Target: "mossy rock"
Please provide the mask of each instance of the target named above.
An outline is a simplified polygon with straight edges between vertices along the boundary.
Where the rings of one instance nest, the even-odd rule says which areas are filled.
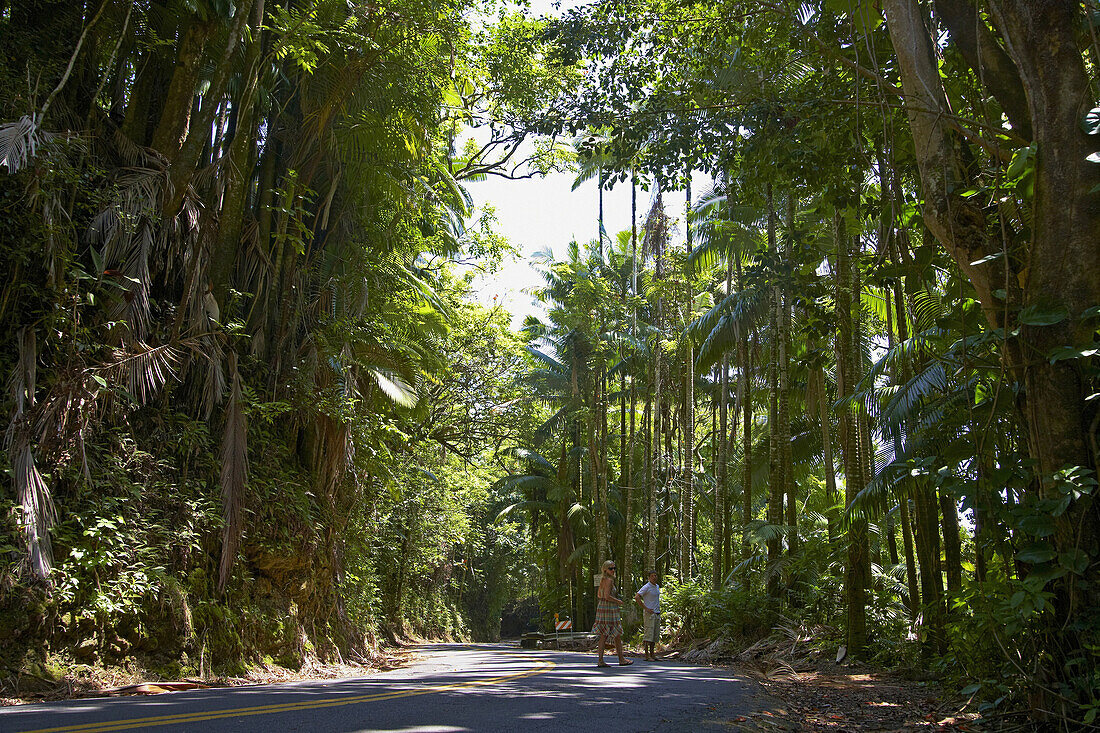
[[[16,677],[16,689],[21,693],[45,693],[54,690],[57,683],[33,674],[21,673]]]

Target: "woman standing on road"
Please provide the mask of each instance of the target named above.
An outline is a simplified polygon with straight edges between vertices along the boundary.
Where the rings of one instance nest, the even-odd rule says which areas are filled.
[[[626,666],[634,663],[624,657],[622,647],[621,607],[624,601],[617,597],[614,582],[616,567],[614,561],[608,560],[603,563],[603,576],[599,584],[597,608],[593,633],[598,634],[598,667],[609,667],[603,660],[605,645],[608,640],[614,640],[620,666]]]

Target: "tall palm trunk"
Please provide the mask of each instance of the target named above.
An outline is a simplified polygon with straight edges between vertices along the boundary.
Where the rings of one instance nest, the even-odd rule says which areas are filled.
[[[954,498],[945,490],[941,489],[938,493],[942,522],[942,528],[944,543],[944,566],[947,583],[947,591],[959,591],[962,587],[962,568],[960,531],[957,506]]]
[[[715,381],[719,389],[718,414],[715,445],[716,477],[713,530],[712,588],[719,589],[725,576],[725,559],[724,552],[729,527],[726,523],[728,492],[728,426],[729,358],[724,355],[720,364],[720,373]],[[727,269],[727,294],[732,280],[732,260]]]
[[[606,497],[602,489],[603,485],[600,474],[601,465],[600,426],[601,383],[603,379],[597,373],[592,380],[592,410],[587,425],[587,438],[589,461],[590,488],[595,510],[596,572],[607,558],[607,510]]]
[[[635,491],[633,469],[633,459],[635,424],[635,403],[634,384],[632,378],[629,390],[630,413],[629,420],[629,438],[624,456],[625,470],[620,473],[625,474],[622,480],[623,499],[625,504],[623,551],[621,562],[623,566],[623,584],[631,583],[633,568],[633,541],[635,517],[634,512],[634,497]]]
[[[686,329],[686,352],[684,370],[683,422],[683,487],[681,497],[682,527],[680,541],[681,573],[683,578],[692,577],[692,552],[694,544],[694,414],[694,349],[690,334],[690,329]],[[685,242],[687,255],[690,256],[692,245],[692,232],[689,220],[691,200],[691,175],[688,171],[685,196]],[[685,324],[690,323],[693,295],[690,275],[685,266]]]
[[[779,424],[781,339],[779,333],[782,309],[782,293],[773,276],[769,294],[771,305],[769,312],[770,354],[768,368],[769,407],[768,412],[769,434],[769,486],[767,514],[767,522],[774,527],[781,527],[784,521],[783,506],[785,491],[780,446],[781,428]],[[782,541],[780,535],[773,529],[767,540],[767,595],[772,598],[778,598],[780,594],[780,579],[778,568],[782,552]],[[777,226],[772,187],[770,182],[767,187],[767,232],[769,257],[774,261],[777,252],[776,231]]]
[[[836,270],[836,312],[838,329],[836,342],[838,394],[844,397],[856,384],[853,349],[854,341],[853,284],[850,248],[854,237],[848,236],[839,213],[835,220],[837,249]],[[847,630],[848,652],[854,657],[860,657],[866,643],[866,581],[863,571],[867,549],[865,519],[850,514],[847,537],[848,547],[845,581],[845,594],[847,606]],[[840,440],[843,452],[846,478],[845,485],[845,502],[849,510],[855,497],[862,488],[863,469],[859,453],[858,418],[848,406],[840,414]]]
[[[813,382],[821,434],[825,467],[826,501],[828,508],[826,513],[829,541],[835,540],[837,533],[837,521],[835,509],[837,501],[836,469],[832,441],[832,425],[829,411],[827,389],[825,378],[824,367],[820,365],[810,374]]]
[[[742,536],[742,560],[747,560],[751,552],[749,537],[749,525],[753,516],[753,496],[752,423],[753,411],[752,378],[753,366],[749,332],[749,328],[741,328],[738,337],[738,359],[740,367],[739,378],[741,383],[742,405]],[[738,288],[742,288],[744,282],[741,262],[739,256],[736,261]],[[746,564],[743,579],[746,592],[750,589],[751,574]]]
[[[790,278],[791,249],[794,235],[794,223],[795,199],[793,192],[789,192],[787,197],[786,230],[781,255],[780,306],[778,326],[779,376],[779,386],[777,421],[779,448],[779,463],[782,479],[781,488],[786,497],[786,522],[788,533],[788,555],[797,555],[799,548],[796,493],[797,488],[793,479],[790,415],[790,361],[791,339],[791,305]]]
[[[632,372],[630,379],[629,394],[629,435],[624,447],[620,472],[625,477],[621,483],[625,483],[625,520],[622,563],[624,567],[623,576],[625,584],[630,582],[633,565],[634,503],[634,464],[636,405],[635,376]],[[631,206],[631,270],[629,283],[624,285],[623,291],[624,307],[628,298],[635,294],[637,276],[636,272],[637,262],[637,190],[636,181],[632,175]],[[636,341],[636,310],[631,308],[631,340]],[[623,368],[622,396],[624,401],[627,397],[625,385],[627,368]],[[623,424],[622,429],[625,435],[627,429]],[[625,349],[622,358],[627,358]]]
[[[656,497],[654,464],[656,455],[656,432],[653,428],[654,414],[652,395],[647,395],[643,418],[643,424],[645,435],[646,507],[644,522],[645,554],[645,565],[644,572],[648,573],[656,569]]]
[[[663,404],[664,367],[663,362],[662,330],[663,326],[663,300],[659,291],[663,273],[664,231],[659,232],[655,235],[647,230],[646,236],[648,240],[652,236],[655,250],[654,283],[658,291],[655,313],[654,369],[653,434],[653,454],[652,459],[654,475],[654,480],[650,494],[649,517],[650,531],[653,535],[654,547],[653,562],[656,563],[657,555],[656,550],[664,533],[657,509],[657,501],[659,488],[667,495],[668,485],[667,476],[662,480],[661,473],[663,458],[661,437],[665,428],[665,414]],[[659,216],[664,213],[660,190],[658,190],[650,217],[647,218],[647,229],[653,218],[653,211],[657,211]],[[657,570],[656,565],[652,564],[646,571]],[[666,440],[664,444],[666,451],[669,446]],[[665,553],[666,564],[669,558]]]
[[[907,606],[911,619],[915,620],[920,614],[921,596],[919,591],[914,539],[910,508],[911,481],[903,480],[901,495],[899,501],[899,515],[902,526],[903,546],[906,562],[906,578],[908,594]],[[892,289],[892,298],[887,297],[888,339],[888,347],[893,348],[895,344],[895,327],[897,342],[901,343],[908,339],[908,325],[904,303],[904,296],[900,280],[895,280]],[[890,375],[894,384],[900,386],[908,381],[909,371],[906,360],[902,359],[900,365],[892,370]],[[892,237],[889,241],[888,255],[892,263],[896,264],[898,260],[898,244]],[[901,433],[895,428],[893,439],[895,457],[902,454]]]
[[[649,469],[653,478],[648,495],[648,515],[649,535],[646,540],[653,543],[652,553],[647,551],[647,556],[651,555],[649,571],[654,570],[657,554],[657,542],[660,532],[657,508],[658,491],[664,486],[660,471],[662,460],[661,437],[663,430],[663,411],[662,407],[663,393],[662,347],[660,342],[661,302],[658,298],[656,323],[658,334],[656,338],[653,373],[654,392],[652,413],[652,456]],[[658,277],[661,270],[658,266]]]
[[[914,486],[914,507],[916,531],[915,535],[924,617],[929,630],[925,652],[943,653],[947,640],[944,634],[945,600],[940,557],[939,514],[935,496],[935,488],[924,479],[918,479]]]

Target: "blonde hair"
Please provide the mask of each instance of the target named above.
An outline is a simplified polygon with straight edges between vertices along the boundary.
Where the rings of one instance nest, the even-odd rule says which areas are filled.
[[[605,576],[609,568],[615,566],[615,561],[611,560],[605,560],[602,566],[602,571]]]

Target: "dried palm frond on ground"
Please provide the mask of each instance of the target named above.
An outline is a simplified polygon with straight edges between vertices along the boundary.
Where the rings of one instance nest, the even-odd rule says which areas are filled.
[[[697,640],[684,648],[667,652],[660,657],[731,667],[754,678],[781,704],[770,709],[725,722],[732,730],[755,731],[852,731],[983,730],[980,714],[970,710],[969,702],[939,688],[933,683],[868,665],[836,663],[833,655],[821,647],[820,639],[831,638],[830,629],[822,626],[809,627],[788,623],[777,626],[773,634],[746,647],[727,638]]]

